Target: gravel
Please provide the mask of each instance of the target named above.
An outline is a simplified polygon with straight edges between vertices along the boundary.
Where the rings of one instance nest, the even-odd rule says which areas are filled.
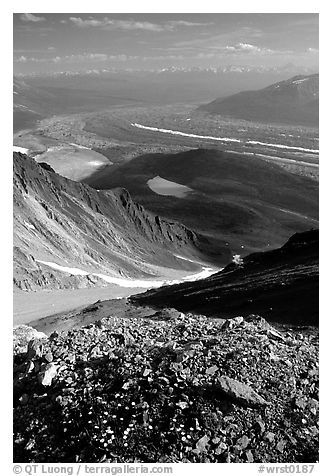
[[[225,327],[225,321],[168,310],[153,318],[122,318],[111,316],[79,329],[52,334],[48,339],[33,339],[28,344],[20,342],[17,335],[14,341],[14,462],[309,462],[316,462],[318,457],[318,332],[316,328],[296,329],[273,329],[262,317],[250,316],[245,319],[235,319]]]

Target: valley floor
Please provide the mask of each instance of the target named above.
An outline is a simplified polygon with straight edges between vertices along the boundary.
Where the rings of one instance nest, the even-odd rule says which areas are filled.
[[[124,286],[112,284],[103,287],[99,287],[64,290],[44,290],[32,292],[26,292],[20,291],[14,292],[14,326],[22,324],[32,323],[42,318],[69,311],[85,306],[100,300],[105,300],[123,298],[135,294],[146,291],[151,288],[152,281],[133,281],[138,285],[128,286],[129,280]],[[167,280],[159,278],[159,282],[155,281],[155,285],[160,286],[164,283],[173,284],[205,278],[218,271],[218,269],[204,266],[201,266],[201,271],[188,273],[188,271],[181,271],[163,268],[162,269]],[[179,256],[179,258],[189,261],[191,260]]]
[[[100,287],[66,290],[50,290],[52,291],[43,290],[35,292],[14,292],[14,313],[13,322],[14,326],[29,323],[44,317],[50,316],[54,314],[71,311],[82,306],[86,306],[98,300],[105,300],[126,297],[132,294],[144,291],[138,288],[124,288],[114,285],[110,285],[105,287]]]
[[[19,131],[14,136],[14,146],[28,148],[30,152],[38,161],[42,160],[50,163],[57,172],[78,181],[106,167],[113,166],[147,153],[173,153],[199,147],[230,148],[232,152],[249,154],[273,162],[296,174],[309,176],[318,180],[318,133],[317,128],[276,124],[265,124],[208,114],[197,110],[196,106],[185,104],[171,104],[166,106],[132,107],[117,107],[97,112],[55,116],[40,121],[34,130]],[[61,158],[64,152],[68,153],[64,162]]]

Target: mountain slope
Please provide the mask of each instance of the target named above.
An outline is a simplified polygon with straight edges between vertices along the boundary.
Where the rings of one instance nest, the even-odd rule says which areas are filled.
[[[115,168],[105,169],[87,180],[90,185],[99,189],[105,189],[122,186],[128,189],[133,198],[153,212],[178,221],[206,236],[216,244],[215,250],[222,266],[230,262],[227,250],[231,249],[233,253],[247,254],[253,251],[259,251],[279,246],[293,233],[306,230],[318,225],[318,184],[309,178],[294,175],[273,164],[258,158],[211,149],[198,149],[174,154],[145,154]],[[190,188],[193,191],[181,197],[161,195],[150,189],[149,181],[157,176]]]
[[[14,152],[14,262],[15,266],[14,283],[18,288],[28,290],[42,288],[62,288],[92,285],[100,280],[91,273],[99,273],[119,278],[149,278],[159,276],[161,267],[194,270],[199,266],[188,261],[176,258],[174,254],[192,257],[199,257],[200,237],[180,224],[167,221],[146,211],[143,207],[133,201],[126,190],[120,189],[105,192],[92,189],[86,185],[71,181],[46,169],[25,155]],[[52,269],[40,261],[55,263],[59,266],[76,269],[66,273]]]
[[[318,126],[319,114],[319,74],[315,74],[307,76],[296,76],[288,80],[282,81],[262,89],[255,91],[244,91],[225,98],[219,98],[214,101],[199,108],[210,113],[257,121],[270,122],[277,122]]]
[[[204,280],[167,287],[154,291],[150,291],[130,298],[131,302],[146,305],[161,307],[173,307],[182,311],[195,311],[208,316],[219,317],[229,317],[257,313],[269,320],[284,323],[318,325],[318,229],[306,232],[293,235],[282,248],[267,252],[251,254],[245,258],[242,267],[231,263],[223,270]]]
[[[13,85],[13,128],[15,132],[21,129],[29,128],[33,126],[35,122],[43,117],[42,110],[42,105],[44,101],[47,101],[47,97],[43,94],[23,81],[16,78],[14,78]]]
[[[98,87],[93,79],[85,86],[76,82],[72,88],[67,84],[63,84],[58,80],[51,84],[47,81],[24,81],[14,77],[13,88],[14,118],[14,131],[16,132],[24,128],[30,128],[34,127],[37,120],[55,115],[71,114],[81,112],[102,110],[108,107],[120,104],[126,104],[136,102],[132,98],[126,97],[126,93],[122,86],[122,95],[114,93],[114,84],[108,84],[105,90],[98,90]]]
[[[32,328],[21,328],[14,330],[14,407],[13,420],[14,462],[103,463],[231,463],[315,463],[318,459],[319,414],[318,395],[318,334],[316,329],[286,330],[277,333],[264,319],[257,317],[244,320],[233,320],[232,327],[222,319],[211,319],[179,313],[173,311],[148,316],[120,318],[113,312],[93,324],[68,332],[53,332],[49,338],[37,336],[31,341]]]

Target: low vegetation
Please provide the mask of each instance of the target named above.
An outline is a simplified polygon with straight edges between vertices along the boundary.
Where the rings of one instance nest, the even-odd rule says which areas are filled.
[[[318,375],[317,360],[318,346],[317,331],[305,327],[301,332],[288,329],[278,332],[259,316],[239,317],[226,321],[182,314],[173,310],[165,310],[143,319],[109,317],[88,326],[65,333],[54,332],[48,339],[17,339],[14,348],[14,460],[20,462],[297,462],[315,462],[318,456]]]

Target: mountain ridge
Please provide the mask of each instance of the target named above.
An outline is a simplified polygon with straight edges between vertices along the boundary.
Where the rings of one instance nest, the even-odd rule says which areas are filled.
[[[200,106],[198,109],[209,113],[234,117],[250,120],[265,122],[276,122],[318,126],[319,116],[319,74],[313,74],[311,75],[298,75],[286,80],[275,83],[262,89],[245,91],[223,98],[218,98],[210,103]]]
[[[126,190],[119,188],[112,191],[97,191],[84,184],[69,180],[39,165],[32,159],[20,153],[14,153],[14,258],[15,268],[14,283],[19,289],[54,288],[77,287],[77,280],[88,285],[90,273],[105,273],[121,278],[153,277],[158,275],[158,267],[193,270],[199,267],[188,260],[179,260],[174,254],[197,259],[202,256],[200,252],[200,237],[181,224],[168,221],[147,211],[140,205],[134,202]],[[41,261],[48,262],[57,261],[62,266],[80,268],[86,271],[86,276],[65,276],[40,264]]]
[[[319,311],[318,281],[319,275],[318,251],[319,245],[319,230],[311,230],[306,232],[294,234],[282,247],[269,251],[251,254],[243,258],[242,262],[232,263],[219,272],[205,279],[191,283],[183,283],[169,287],[164,287],[146,292],[140,295],[132,296],[128,299],[134,304],[159,308],[172,307],[184,312],[195,312],[208,316],[230,318],[240,315],[259,314],[269,321],[291,324],[304,325],[318,325]]]
[[[317,226],[318,214],[317,204],[318,194],[318,183],[306,177],[297,176],[282,169],[277,165],[257,158],[215,149],[205,149],[201,148],[173,154],[146,154],[113,168],[106,168],[84,181],[97,189],[108,189],[121,185],[127,188],[135,200],[153,212],[178,221],[206,236],[211,240],[216,240],[222,267],[227,263],[227,249],[231,248],[232,253],[247,253],[281,245],[292,233]],[[156,176],[188,187],[194,191],[182,198],[159,195],[149,188],[148,181]]]

